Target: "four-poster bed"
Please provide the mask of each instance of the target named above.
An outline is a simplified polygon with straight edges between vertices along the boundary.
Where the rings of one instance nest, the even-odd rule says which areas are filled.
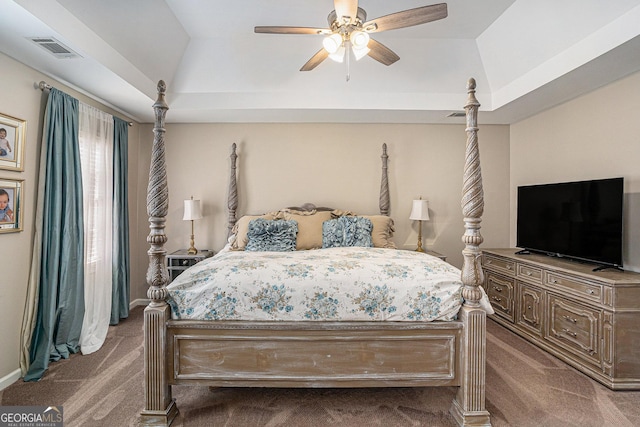
[[[168,196],[164,152],[164,120],[168,107],[164,100],[165,86],[161,80],[158,85],[158,101],[153,105],[156,116],[147,203],[151,231],[147,239],[150,244],[147,276],[149,304],[145,311],[145,406],[141,416],[142,425],[169,425],[179,412],[171,393],[171,386],[184,384],[224,387],[367,387],[458,386],[458,392],[451,406],[451,414],[460,425],[490,425],[490,418],[485,406],[485,361],[486,313],[481,306],[483,276],[480,261],[480,225],[483,208],[483,196],[477,136],[477,113],[479,104],[475,97],[475,81],[471,78],[468,83],[467,120],[467,140],[463,184],[462,206],[465,223],[463,261],[459,291],[464,300],[454,321],[354,321],[244,320],[177,320],[175,305],[172,319],[164,245],[167,240],[163,227],[168,209]],[[235,144],[231,157],[231,178],[228,203],[230,234],[236,222],[237,192],[235,181]],[[388,215],[389,207],[386,146],[384,147],[380,203],[381,215]]]

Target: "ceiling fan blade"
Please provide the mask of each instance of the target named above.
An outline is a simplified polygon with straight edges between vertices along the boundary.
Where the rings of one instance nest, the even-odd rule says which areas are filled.
[[[308,71],[312,70],[316,67],[329,56],[329,53],[323,48],[318,51],[311,59],[304,64],[300,71]]]
[[[381,43],[371,38],[367,46],[371,50],[368,52],[368,56],[381,63],[388,66],[394,63],[400,59],[398,55],[390,49]]]
[[[448,15],[446,2],[407,10],[383,16],[364,23],[363,28],[368,32],[379,32],[418,25],[445,18]]]
[[[285,26],[257,26],[253,29],[255,33],[280,34],[312,34],[316,35],[323,34],[331,34],[331,30],[326,28],[295,27]]]
[[[341,17],[350,17],[349,22],[354,23],[357,16],[358,8],[358,0],[334,0],[334,7],[337,17],[338,21],[341,22]]]

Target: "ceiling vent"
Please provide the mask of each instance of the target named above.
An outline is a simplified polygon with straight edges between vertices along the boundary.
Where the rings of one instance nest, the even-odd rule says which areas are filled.
[[[68,47],[63,44],[54,38],[50,37],[30,37],[29,39],[41,47],[46,50],[57,58],[61,59],[80,58],[81,56]]]
[[[458,117],[465,117],[466,115],[466,113],[462,111],[457,111],[449,113],[446,117],[451,117],[449,118]]]

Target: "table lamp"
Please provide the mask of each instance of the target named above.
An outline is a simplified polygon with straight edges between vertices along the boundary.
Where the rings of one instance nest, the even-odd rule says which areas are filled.
[[[202,218],[202,214],[201,209],[200,200],[194,200],[192,195],[191,199],[184,201],[184,213],[183,220],[187,220],[191,221],[191,229],[190,246],[187,252],[189,254],[197,254],[198,250],[194,247],[194,228],[193,221],[197,220]]]
[[[428,201],[420,199],[418,200],[413,200],[412,208],[410,216],[410,220],[414,220],[419,221],[419,227],[417,247],[416,252],[425,252],[422,246],[422,221],[429,220],[428,205]]]

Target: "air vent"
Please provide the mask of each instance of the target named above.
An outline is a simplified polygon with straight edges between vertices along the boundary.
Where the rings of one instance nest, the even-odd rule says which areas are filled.
[[[461,111],[455,111],[457,112],[452,112],[447,115],[446,117],[465,117],[466,115],[466,113]]]
[[[74,58],[80,58],[81,56],[54,38],[50,37],[30,37],[29,39],[49,52],[57,58],[65,59]]]

